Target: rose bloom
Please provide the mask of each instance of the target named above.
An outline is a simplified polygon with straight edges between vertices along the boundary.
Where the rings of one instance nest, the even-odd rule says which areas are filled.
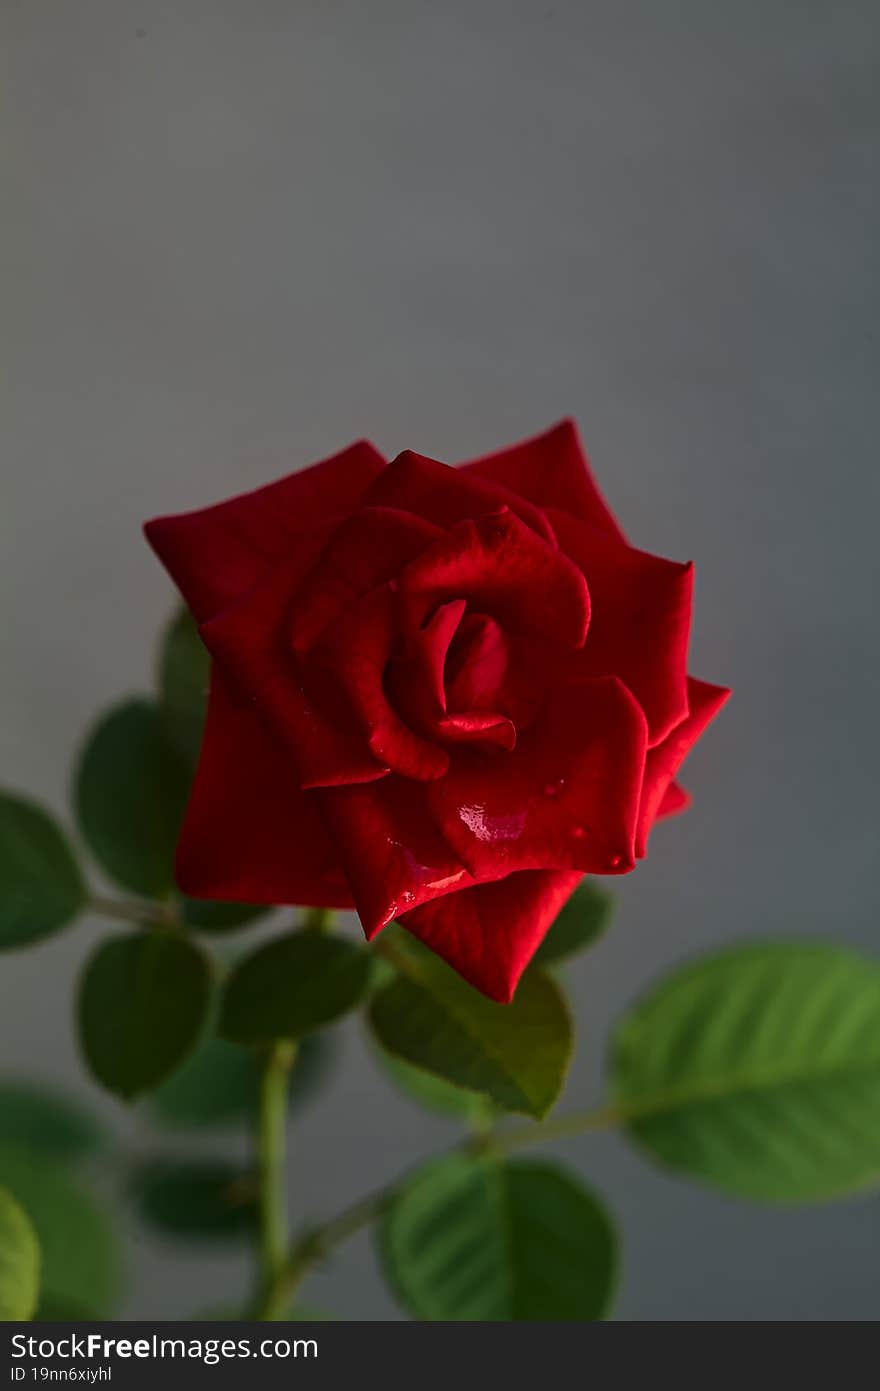
[[[495,1001],[506,1001],[552,922],[584,874],[622,874],[634,868],[656,820],[684,809],[689,798],[674,779],[680,764],[729,693],[686,675],[693,570],[629,546],[593,479],[574,424],[567,421],[534,439],[455,468],[408,451],[389,463],[366,441],[256,491],[208,508],[149,522],[145,534],[184,595],[214,661],[201,756],[178,847],[177,878],[184,893],[201,898],[356,909],[368,939],[395,919]]]

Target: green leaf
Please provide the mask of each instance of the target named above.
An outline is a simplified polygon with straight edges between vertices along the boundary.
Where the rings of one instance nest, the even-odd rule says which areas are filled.
[[[612,896],[596,887],[590,879],[584,879],[555,920],[533,959],[533,963],[544,966],[561,961],[598,941],[610,925],[614,904]]]
[[[256,1197],[253,1179],[233,1165],[223,1161],[203,1160],[186,1161],[156,1160],[143,1165],[135,1174],[132,1181],[132,1195],[142,1219],[166,1235],[185,1240],[235,1241],[252,1236],[256,1218]]]
[[[87,1308],[94,1317],[104,1317],[111,1311],[121,1290],[121,1270],[119,1254],[113,1231],[91,1194],[76,1181],[63,1166],[47,1157],[10,1147],[0,1148],[0,1183],[8,1189],[26,1211],[36,1233],[42,1254],[40,1308]]]
[[[237,967],[227,982],[221,1014],[220,1033],[234,1041],[251,1044],[266,1043],[276,1038],[297,1039],[320,1028],[350,1011],[361,1002],[369,987],[372,961],[366,950],[340,938],[305,932],[290,934],[261,948]]]
[[[74,918],[84,906],[85,889],[79,868],[63,833],[46,811],[31,801],[6,793],[0,793],[0,950],[24,946],[57,932]]]
[[[33,1322],[77,1322],[98,1321],[101,1316],[99,1312],[80,1301],[56,1298],[50,1295],[41,1295]]]
[[[491,1114],[493,1108],[485,1096],[450,1083],[420,1067],[416,1067],[389,1053],[379,1049],[376,1054],[380,1066],[391,1082],[410,1099],[430,1110],[443,1114],[464,1118],[472,1117],[481,1109]]]
[[[191,941],[160,930],[127,934],[102,941],[88,961],[79,987],[78,1022],[80,1043],[90,1070],[105,1087],[127,1099],[158,1085],[183,1062],[195,1047],[205,1027],[211,1007],[211,964]]]
[[[184,897],[180,901],[183,920],[188,925],[202,931],[220,933],[233,930],[249,924],[273,910],[270,905],[257,905],[208,900],[200,900]]]
[[[433,1321],[589,1321],[601,1319],[610,1306],[616,1280],[617,1254],[613,1223],[596,1197],[557,1165],[540,1162],[495,1162],[458,1156],[432,1162],[417,1172],[389,1208],[383,1220],[380,1238],[385,1273],[403,1305],[418,1319]]]
[[[187,609],[181,608],[163,631],[159,650],[158,679],[162,718],[171,740],[190,768],[194,769],[198,759],[205,719],[210,672],[210,657],[199,635],[197,625]]]
[[[510,1005],[491,1003],[430,952],[409,945],[398,954],[404,974],[373,996],[368,1019],[378,1042],[392,1054],[459,1087],[485,1094],[496,1106],[538,1117],[545,1115],[560,1093],[572,1052],[573,1026],[563,995],[555,982],[538,970],[527,970]]]
[[[28,1321],[35,1312],[38,1298],[40,1258],[39,1244],[33,1226],[19,1203],[6,1188],[0,1188],[0,1321]]]
[[[220,1128],[239,1125],[255,1108],[257,1093],[257,1067],[253,1053],[239,1046],[213,1037],[204,1041],[176,1072],[146,1098],[145,1104],[159,1123],[169,1128]]]
[[[147,1105],[157,1120],[169,1129],[238,1127],[252,1119],[257,1102],[259,1081],[259,1065],[252,1051],[218,1038],[211,1038],[205,1042],[169,1080],[148,1096]],[[294,1109],[304,1103],[322,1081],[333,1060],[333,1047],[329,1035],[313,1034],[300,1040],[289,1083],[289,1103]]]
[[[612,1065],[614,1100],[633,1138],[663,1164],[743,1197],[782,1201],[821,1199],[859,1190],[880,1180],[880,969],[875,962],[831,945],[786,943],[748,946],[703,959],[666,978],[628,1013],[615,1034]]]
[[[75,779],[75,805],[79,825],[87,844],[107,874],[125,888],[149,898],[164,898],[174,885],[173,865],[178,832],[189,789],[189,775],[185,763],[167,735],[158,706],[147,699],[135,698],[118,705],[100,720],[87,739]]]
[[[105,1138],[100,1127],[93,1117],[59,1093],[40,1085],[0,1080],[0,1145],[12,1144],[68,1161],[74,1161],[98,1152],[104,1147]]]

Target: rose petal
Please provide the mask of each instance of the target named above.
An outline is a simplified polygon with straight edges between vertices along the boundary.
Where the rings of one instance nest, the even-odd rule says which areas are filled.
[[[243,902],[350,907],[352,900],[339,860],[319,814],[317,794],[299,791],[296,769],[248,705],[239,702],[223,675],[214,667],[202,751],[179,842],[176,869],[181,890],[195,897]]]
[[[311,691],[288,638],[292,603],[307,560],[305,540],[248,591],[247,595],[200,628],[204,642],[242,696],[248,698],[294,758],[303,788],[369,781],[383,777],[388,770],[372,756],[359,731],[353,728],[344,711],[336,709],[330,692]]]
[[[364,505],[379,505],[402,509],[418,515],[443,528],[448,528],[463,520],[495,512],[505,506],[518,515],[525,524],[555,548],[555,541],[551,527],[542,513],[525,498],[503,486],[479,479],[438,461],[409,451],[404,451],[387,466],[372,485],[364,498]]]
[[[335,840],[364,931],[369,940],[401,912],[474,881],[441,836],[429,815],[423,784],[392,775],[369,786],[327,789],[319,792],[323,817]]]
[[[446,711],[447,658],[451,643],[465,614],[466,602],[462,599],[439,605],[415,631],[404,635],[406,649],[396,656],[388,673],[388,683],[397,706],[414,726],[425,730],[433,728]]]
[[[198,621],[206,621],[245,592],[274,560],[289,550],[291,534],[349,512],[382,469],[386,461],[370,443],[361,441],[324,461],[251,492],[198,511],[158,518],[145,524],[145,536],[172,577]]]
[[[592,611],[589,637],[577,665],[584,676],[617,675],[635,695],[648,719],[650,745],[658,744],[687,713],[686,663],[691,617],[693,569],[608,540],[603,535],[560,512],[548,511],[561,547],[585,573],[590,591]]]
[[[662,797],[656,816],[657,820],[682,813],[691,805],[692,799],[689,793],[679,783],[671,782]]]
[[[640,858],[645,856],[650,829],[658,816],[670,812],[668,797],[673,799],[672,811],[683,809],[679,795],[688,796],[678,788],[678,806],[674,805],[677,795],[672,789],[672,780],[685,758],[711,721],[725,704],[731,693],[729,689],[688,678],[689,714],[667,737],[662,744],[650,750],[647,757],[636,839],[636,854]]]
[[[395,599],[390,586],[384,585],[345,609],[329,627],[310,656],[308,670],[318,670],[332,678],[345,700],[347,714],[346,723],[360,730],[367,745],[375,758],[394,773],[421,780],[440,778],[449,767],[449,756],[436,744],[421,737],[403,721],[389,702],[385,687],[385,675],[397,636]]]
[[[477,880],[497,879],[515,870],[552,868],[597,873],[622,873],[634,867],[633,844],[645,761],[646,735],[644,715],[630,692],[616,678],[603,678],[553,693],[537,725],[523,735],[512,753],[480,756],[459,752],[445,778],[425,788],[432,814],[441,834]]]
[[[536,633],[564,648],[575,649],[583,645],[590,619],[590,601],[586,582],[580,568],[540,538],[506,507],[501,512],[458,523],[402,570],[397,586],[406,627],[413,631],[438,604],[465,597],[471,608],[489,613],[509,630]]]
[[[453,744],[470,745],[503,749],[509,751],[515,747],[517,739],[516,727],[511,720],[501,715],[490,712],[473,711],[446,715],[437,720],[436,733],[438,738]]]
[[[409,637],[407,654],[393,659],[385,674],[384,685],[393,704],[410,726],[435,742],[480,744],[512,749],[516,742],[516,728],[509,718],[489,708],[448,709],[446,684],[450,679],[450,666],[455,660],[449,644],[457,643],[462,630],[474,619],[480,619],[500,634],[494,621],[485,616],[465,615],[465,601],[459,600],[440,605],[423,625]],[[478,650],[473,663],[490,682],[497,695],[505,661],[481,662]],[[478,695],[485,697],[485,689],[481,688]],[[469,652],[474,645],[468,640]]]
[[[554,507],[586,521],[620,542],[624,535],[593,477],[574,422],[567,418],[543,434],[461,465],[465,472],[506,487],[541,508]]]
[[[290,633],[293,644],[299,651],[307,651],[331,622],[355,601],[380,585],[395,578],[403,566],[444,534],[441,529],[408,512],[385,507],[361,507],[337,529],[325,547],[318,561],[298,590],[292,616]]]
[[[523,871],[502,879],[451,893],[403,915],[399,922],[478,990],[500,1003],[509,1003],[522,974],[561,909],[581,880],[581,873],[560,871]]]

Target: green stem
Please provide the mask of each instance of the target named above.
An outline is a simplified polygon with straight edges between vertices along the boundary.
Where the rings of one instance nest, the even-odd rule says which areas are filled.
[[[572,1113],[541,1124],[520,1126],[504,1131],[495,1131],[477,1141],[476,1148],[500,1157],[535,1144],[542,1144],[615,1128],[625,1120],[626,1116],[619,1107],[608,1104],[592,1110]]]
[[[380,1217],[402,1189],[407,1178],[403,1177],[379,1188],[345,1209],[334,1218],[308,1232],[294,1246],[287,1261],[284,1287],[287,1292],[300,1284],[311,1267],[332,1252],[335,1248]],[[626,1119],[620,1109],[610,1104],[589,1111],[572,1113],[553,1121],[516,1127],[506,1131],[478,1132],[454,1147],[449,1153],[501,1156],[525,1147],[614,1128]]]
[[[334,910],[326,908],[313,907],[306,913],[303,923],[303,931],[321,933],[329,930],[334,916]]]
[[[271,1320],[281,1316],[286,1292],[288,1225],[285,1185],[286,1175],[286,1126],[288,1074],[295,1058],[296,1045],[288,1041],[277,1041],[268,1051],[265,1058],[260,1090],[257,1135],[257,1157],[259,1192],[259,1290],[254,1316],[260,1320]]]
[[[173,927],[177,925],[178,919],[175,907],[170,900],[166,902],[152,901],[118,900],[95,894],[89,894],[87,901],[87,910],[95,915],[145,926]]]

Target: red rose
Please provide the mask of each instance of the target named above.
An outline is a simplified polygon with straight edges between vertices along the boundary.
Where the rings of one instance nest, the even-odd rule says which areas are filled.
[[[729,693],[685,673],[693,570],[629,547],[593,480],[573,423],[564,422],[543,436],[455,469],[407,451],[388,464],[368,442],[259,490],[197,512],[151,521],[146,535],[189,603],[214,662],[205,739],[178,850],[178,882],[193,897],[356,908],[369,939],[394,917],[493,999],[507,1001],[545,932],[583,874],[619,874],[633,869],[655,820],[684,808],[688,797],[673,779],[680,763]]]

